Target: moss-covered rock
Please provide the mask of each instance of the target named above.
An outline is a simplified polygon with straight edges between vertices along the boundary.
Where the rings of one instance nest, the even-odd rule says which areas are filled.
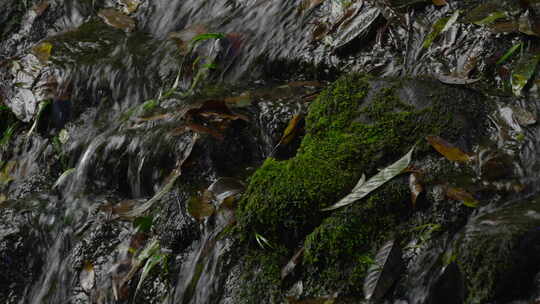
[[[360,299],[362,282],[371,260],[378,246],[395,232],[411,213],[410,194],[405,178],[397,178],[370,194],[367,198],[332,213],[319,210],[336,202],[350,191],[362,173],[371,176],[377,173],[377,169],[387,166],[404,155],[412,146],[419,143],[414,160],[434,151],[422,140],[429,134],[440,135],[448,140],[468,143],[475,135],[469,129],[483,125],[485,114],[489,108],[480,95],[470,91],[447,86],[428,79],[376,79],[363,75],[354,74],[342,77],[326,89],[310,107],[306,122],[306,134],[295,157],[281,162],[270,157],[252,176],[246,193],[238,208],[237,217],[244,239],[254,240],[255,232],[262,235],[281,248],[288,248],[271,262],[288,260],[294,252],[294,248],[303,242],[305,250],[303,272],[295,274],[303,278],[305,296],[327,295],[339,290],[342,295]],[[286,289],[288,284],[278,281],[276,272],[267,282],[265,290],[249,287],[251,293],[263,298],[267,290]],[[256,282],[261,279],[256,273],[250,281]]]
[[[285,161],[267,160],[252,177],[245,196],[240,204],[237,216],[240,224],[248,234],[257,232],[274,241],[282,243],[289,247],[294,246],[316,227],[328,213],[322,213],[320,209],[336,202],[352,188],[362,173],[370,176],[376,173],[377,168],[387,165],[401,156],[417,142],[429,134],[442,135],[450,139],[455,139],[470,127],[469,122],[480,112],[484,111],[481,99],[475,94],[452,88],[427,80],[377,80],[361,75],[347,75],[334,83],[322,93],[310,107],[306,123],[306,135],[295,157]]]

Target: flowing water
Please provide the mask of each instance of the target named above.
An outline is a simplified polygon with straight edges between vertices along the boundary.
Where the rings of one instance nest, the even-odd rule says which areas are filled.
[[[1,89],[17,117],[30,125],[37,121],[31,132],[14,137],[7,149],[0,149],[1,164],[9,167],[8,198],[0,202],[6,210],[0,223],[0,238],[8,240],[23,258],[17,265],[21,273],[7,272],[1,279],[11,278],[13,294],[5,294],[4,303],[234,303],[235,288],[239,285],[233,243],[221,235],[234,225],[234,214],[224,202],[242,191],[242,180],[265,158],[272,154],[291,115],[307,111],[304,99],[320,91],[325,79],[333,79],[338,72],[363,71],[383,76],[462,75],[496,74],[489,63],[515,40],[469,24],[460,24],[443,33],[436,47],[421,47],[434,22],[458,8],[467,9],[470,2],[398,10],[376,1],[306,0],[215,0],[126,0],[122,1],[52,0],[38,3],[27,1],[0,13],[0,22],[19,16],[21,25],[9,25],[0,44]],[[515,179],[501,182],[500,187],[512,187],[514,183],[530,187],[524,198],[479,209],[458,230],[421,243],[412,240],[406,277],[391,303],[460,303],[458,295],[455,302],[439,300],[434,292],[445,281],[460,294],[463,283],[453,263],[441,263],[440,259],[462,249],[462,238],[473,238],[477,230],[499,236],[498,226],[521,227],[516,221],[525,221],[531,229],[538,225],[539,210],[534,196],[537,186],[539,127],[514,121],[516,110],[506,106],[511,97],[492,96],[499,108],[491,114],[490,142],[512,159],[511,172]],[[104,15],[106,6],[130,11],[130,19],[119,26]],[[216,98],[210,93],[195,90],[201,83],[231,98],[228,106],[208,102]],[[185,207],[194,192],[203,199],[210,192],[211,217],[203,207]],[[517,105],[537,114],[539,104],[533,95]],[[52,46],[46,60],[40,60],[34,45],[45,42]],[[220,132],[211,131],[196,120],[209,117]],[[253,102],[245,107],[237,104],[248,90]],[[153,221],[151,231],[131,221],[141,219]],[[53,101],[40,112],[40,101],[54,96]],[[199,42],[191,43],[195,36],[217,33]],[[519,209],[511,209],[513,201],[528,202]],[[502,88],[500,79],[493,77],[493,88]],[[3,60],[15,63],[3,67]],[[69,112],[69,123],[62,115]]]

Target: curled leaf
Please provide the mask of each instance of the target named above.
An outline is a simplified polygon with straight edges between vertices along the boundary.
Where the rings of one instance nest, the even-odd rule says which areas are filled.
[[[465,162],[470,161],[471,157],[467,154],[458,148],[443,139],[438,136],[427,136],[426,139],[431,145],[432,147],[449,160],[459,162]]]
[[[364,183],[359,186],[360,182],[357,184],[351,193],[332,206],[322,209],[322,211],[328,211],[332,210],[354,203],[354,202],[363,198],[396,176],[402,173],[409,165],[411,161],[414,148],[414,146],[407,154],[393,164],[382,170]]]
[[[389,241],[382,246],[376,254],[374,263],[368,270],[366,278],[363,287],[365,299],[372,302],[375,302],[382,298],[393,284],[400,274],[403,266],[403,262],[401,256],[401,248],[393,241]]]
[[[262,249],[266,249],[266,247],[270,248],[274,248],[273,247],[267,239],[261,235],[257,233],[254,234],[256,241],[261,248]]]

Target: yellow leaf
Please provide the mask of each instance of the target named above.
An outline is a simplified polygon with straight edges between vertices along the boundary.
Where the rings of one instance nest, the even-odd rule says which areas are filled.
[[[470,156],[458,148],[441,138],[437,136],[427,136],[426,139],[433,147],[437,151],[449,160],[459,162],[466,162],[471,160]]]
[[[293,116],[283,134],[282,138],[281,138],[279,143],[282,145],[286,145],[290,143],[295,137],[296,136],[299,124],[302,118],[302,114],[297,114]]]
[[[477,207],[478,203],[478,202],[473,196],[473,195],[461,188],[448,188],[446,191],[446,196],[452,199],[457,200],[462,202],[465,206],[473,208]]]
[[[51,53],[53,45],[49,42],[44,42],[42,43],[37,45],[33,47],[32,51],[35,56],[43,63],[47,62],[51,55]]]

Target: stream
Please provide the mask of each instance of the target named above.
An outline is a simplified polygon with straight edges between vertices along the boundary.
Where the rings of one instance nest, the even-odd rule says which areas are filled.
[[[429,0],[153,0],[0,0],[0,259],[0,304],[112,303],[206,304],[267,303],[503,304],[540,303],[540,126],[536,120],[540,109],[539,39],[540,9],[537,1]],[[303,193],[318,198],[308,187],[319,179],[308,172],[300,183],[295,174],[271,173],[261,185],[254,185],[275,159],[276,169],[301,171],[302,156],[312,152],[309,143],[327,135],[314,126],[316,108],[339,78],[354,73],[371,74],[360,111],[349,123],[371,125],[380,120],[383,128],[407,129],[406,123],[388,122],[384,113],[361,112],[374,107],[382,91],[403,100],[387,113],[418,113],[418,139],[402,139],[399,134],[365,154],[374,158],[360,171],[323,181],[339,188],[329,195],[322,186],[320,197],[343,197],[351,191],[363,172],[371,178],[415,146],[417,156],[403,173],[381,189],[405,187],[406,194],[398,207],[347,207],[332,213],[322,213],[314,203],[305,212],[269,221],[248,207],[256,203],[257,187],[265,189],[263,201],[277,195],[289,206],[275,213],[302,210]],[[348,153],[337,139],[334,149],[319,145],[321,157],[311,160],[313,168],[329,154]],[[421,133],[430,116],[439,116],[449,124],[433,128],[437,134]],[[366,129],[372,137],[359,141],[360,151],[374,142],[380,131]],[[298,189],[275,194],[274,185],[286,183]],[[423,135],[439,135],[452,142],[434,144]],[[425,114],[436,102],[443,102],[439,113]],[[335,133],[340,119],[328,115],[330,122]],[[324,170],[352,170],[356,165]],[[370,275],[377,276],[375,287],[368,282]],[[297,221],[306,225],[290,229]]]

